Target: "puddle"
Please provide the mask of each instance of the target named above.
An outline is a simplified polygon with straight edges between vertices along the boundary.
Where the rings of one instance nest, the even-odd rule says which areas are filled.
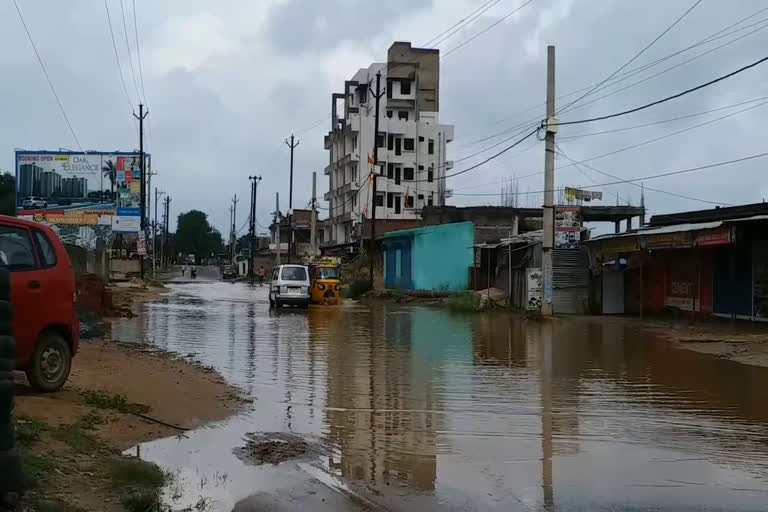
[[[233,283],[199,282],[176,285],[163,301],[146,305],[137,318],[120,320],[111,327],[114,339],[135,339],[183,355],[191,354],[252,396],[254,402],[238,417],[187,434],[140,445],[140,455],[180,475],[178,487],[165,495],[178,509],[209,497],[214,510],[357,510],[368,507],[389,510],[720,510],[764,510],[768,499],[768,371],[685,350],[638,334],[620,322],[579,319],[537,323],[497,314],[464,316],[412,305],[383,304],[313,307],[306,311],[269,311],[266,289]],[[305,440],[308,452],[272,460],[269,448],[254,461],[239,452],[252,432]]]

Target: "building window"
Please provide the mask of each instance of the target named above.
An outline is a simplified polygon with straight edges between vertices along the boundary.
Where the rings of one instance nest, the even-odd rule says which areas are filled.
[[[428,199],[428,205],[431,206],[433,205],[433,194],[430,194],[429,198]]]
[[[390,193],[387,193],[387,208],[393,208],[394,204],[394,194]]]
[[[396,185],[400,185],[401,181],[401,169],[402,168],[399,167],[395,168],[395,183]]]
[[[357,137],[355,134],[352,139],[352,143],[353,149],[357,149]]]
[[[409,195],[405,196],[405,207],[408,208],[414,208],[414,200],[413,196]]]
[[[428,182],[433,182],[434,180],[434,172],[431,168],[428,172]]]
[[[386,113],[387,118],[392,119],[393,117],[393,111],[391,110],[387,110]]]
[[[424,195],[423,194],[419,194],[418,196],[418,200],[421,201],[425,200],[424,199]]]
[[[377,146],[380,147],[384,147],[385,141],[385,135],[383,132],[379,132],[377,136]]]
[[[433,139],[429,139],[428,142],[428,154],[430,155],[434,154],[434,141]]]
[[[423,165],[419,165],[418,168],[419,171],[423,171],[424,170],[424,166]]]
[[[387,149],[391,151],[392,150],[394,149],[394,136],[391,134],[389,134],[388,137]]]
[[[375,202],[375,206],[379,207],[383,207],[384,203],[384,195],[383,193],[381,194],[377,194],[376,197]]]
[[[403,169],[403,179],[406,181],[412,181],[414,178],[414,169],[411,167],[407,167]]]
[[[395,139],[395,154],[398,156],[402,154],[402,139],[399,137]]]
[[[386,97],[389,99],[393,98],[392,97],[392,90],[393,84],[392,80],[387,80],[386,93]]]
[[[401,196],[399,195],[395,195],[394,202],[394,213],[396,214],[400,214],[401,212]]]
[[[402,95],[410,95],[411,93],[411,85],[410,81],[405,80],[400,82],[400,91]]]
[[[422,136],[419,136],[419,142],[424,142],[425,140],[426,139]]]
[[[367,103],[367,91],[368,93],[367,85],[363,84],[363,85],[359,86],[359,101],[362,105],[363,104]]]
[[[387,168],[387,178],[389,179],[393,179],[394,175],[394,164],[392,163],[388,163]]]
[[[403,147],[405,151],[414,151],[415,147],[415,142],[413,138],[404,138],[403,143]]]
[[[398,118],[399,120],[408,121],[408,111],[398,111]]]

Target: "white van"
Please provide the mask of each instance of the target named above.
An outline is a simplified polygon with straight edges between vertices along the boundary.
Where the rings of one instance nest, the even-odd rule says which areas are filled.
[[[310,302],[310,281],[308,267],[301,265],[281,265],[274,268],[269,287],[269,297],[270,307],[275,307],[279,308],[283,305],[295,305],[303,307],[307,307]]]

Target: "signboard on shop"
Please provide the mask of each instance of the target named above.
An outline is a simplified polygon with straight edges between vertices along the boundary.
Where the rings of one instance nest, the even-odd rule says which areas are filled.
[[[730,244],[733,240],[733,232],[732,228],[728,226],[718,228],[699,232],[696,236],[696,245],[700,247],[704,247]]]
[[[538,310],[542,307],[543,276],[540,268],[528,268],[526,272],[526,296],[527,298],[525,306],[527,310]]]
[[[555,206],[555,249],[575,249],[579,247],[581,238],[582,222],[581,208],[577,206]]]

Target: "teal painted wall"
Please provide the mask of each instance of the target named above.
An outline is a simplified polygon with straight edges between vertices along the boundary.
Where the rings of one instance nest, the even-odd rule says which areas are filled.
[[[388,233],[385,237],[385,245],[389,245],[386,251],[395,251],[396,256],[405,256],[407,252],[397,250],[394,246],[398,241],[410,238],[412,242],[410,275],[411,275],[410,285],[405,287],[420,290],[465,290],[469,287],[468,269],[472,266],[473,260],[474,227],[472,222],[458,223],[430,226]],[[404,265],[398,265],[397,271],[398,276]]]

